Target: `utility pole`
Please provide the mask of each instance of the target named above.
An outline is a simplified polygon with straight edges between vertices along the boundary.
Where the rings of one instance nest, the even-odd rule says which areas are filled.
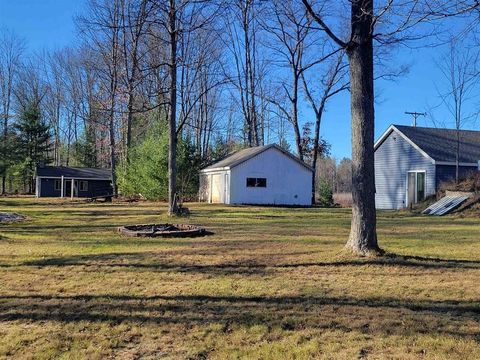
[[[417,118],[420,116],[426,116],[427,114],[428,113],[411,112],[407,112],[406,110],[405,114],[412,115],[413,119],[413,126],[416,127],[417,125]]]

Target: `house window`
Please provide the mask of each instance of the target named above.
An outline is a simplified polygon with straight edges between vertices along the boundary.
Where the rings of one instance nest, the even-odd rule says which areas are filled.
[[[267,179],[265,178],[247,178],[246,185],[248,187],[257,187],[266,188],[267,184]]]
[[[54,190],[56,191],[60,191],[61,189],[61,180],[55,180],[54,185]]]
[[[80,181],[79,186],[79,191],[87,191],[88,189],[88,181]]]

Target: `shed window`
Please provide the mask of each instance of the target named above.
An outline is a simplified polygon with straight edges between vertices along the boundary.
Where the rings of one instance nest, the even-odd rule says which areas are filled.
[[[248,187],[259,187],[266,188],[267,184],[267,179],[265,178],[247,178],[246,185]]]
[[[61,180],[55,180],[54,185],[54,190],[56,191],[60,191],[61,189]]]
[[[79,186],[79,190],[82,191],[87,191],[88,189],[88,181],[80,181]]]

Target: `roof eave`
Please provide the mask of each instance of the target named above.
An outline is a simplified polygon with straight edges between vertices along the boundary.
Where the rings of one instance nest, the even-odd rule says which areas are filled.
[[[110,181],[112,180],[111,177],[98,177],[72,176],[56,176],[40,175],[36,175],[36,178],[43,179],[61,179],[62,177],[67,180],[71,179],[80,180],[95,180]]]
[[[211,168],[207,168],[200,170],[200,173],[204,173],[211,172],[231,170],[233,168],[259,155],[272,148],[274,148],[278,150],[307,169],[313,173],[314,172],[313,168],[289,152],[285,150],[276,144],[271,144],[266,146],[260,151],[233,163],[228,166],[224,167]]]
[[[426,158],[430,160],[433,164],[436,164],[436,160],[423,150],[407,136],[394,125],[390,125],[389,127],[382,135],[377,141],[374,146],[374,150],[375,152],[380,145],[381,145],[390,134],[391,132],[395,131],[406,141],[412,146]]]
[[[480,160],[476,163],[468,162],[459,162],[459,166],[477,167],[479,166]],[[438,165],[456,165],[456,162],[454,161],[436,161],[435,164]]]
[[[226,167],[208,168],[202,169],[201,168],[200,173],[214,172],[230,170],[231,168],[231,166],[227,166]]]
[[[309,170],[313,173],[314,171],[313,167],[310,166],[303,161],[298,158],[286,150],[282,148],[278,145],[277,144],[273,144],[273,147],[280,151],[284,154],[288,156],[293,160],[295,161]]]

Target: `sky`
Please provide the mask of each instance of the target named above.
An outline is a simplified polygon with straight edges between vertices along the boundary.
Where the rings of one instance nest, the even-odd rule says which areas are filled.
[[[76,14],[80,13],[84,4],[84,0],[0,0],[0,27],[14,31],[18,36],[25,39],[29,50],[53,49],[71,44],[75,39],[75,27],[73,18]]]
[[[418,126],[433,126],[431,107],[440,103],[437,87],[441,82],[441,75],[435,63],[445,50],[443,47],[410,49],[405,47],[399,49],[390,59],[396,63],[409,65],[409,73],[392,81],[376,81],[377,100],[375,110],[376,121],[375,126],[375,136],[377,140],[390,124],[412,125],[412,117],[403,113],[409,111],[428,112],[427,117],[419,117]],[[0,0],[0,28],[7,28],[26,40],[26,45],[29,51],[41,51],[45,49],[55,49],[74,44],[76,39],[74,16],[81,13],[84,4],[84,0]],[[335,97],[328,103],[321,129],[322,137],[330,143],[332,155],[339,159],[351,156],[351,144],[349,94],[345,92]],[[453,126],[445,109],[441,107],[435,109],[435,119],[444,121],[447,126]],[[306,121],[310,121],[314,118],[308,108],[302,108],[301,115]]]

